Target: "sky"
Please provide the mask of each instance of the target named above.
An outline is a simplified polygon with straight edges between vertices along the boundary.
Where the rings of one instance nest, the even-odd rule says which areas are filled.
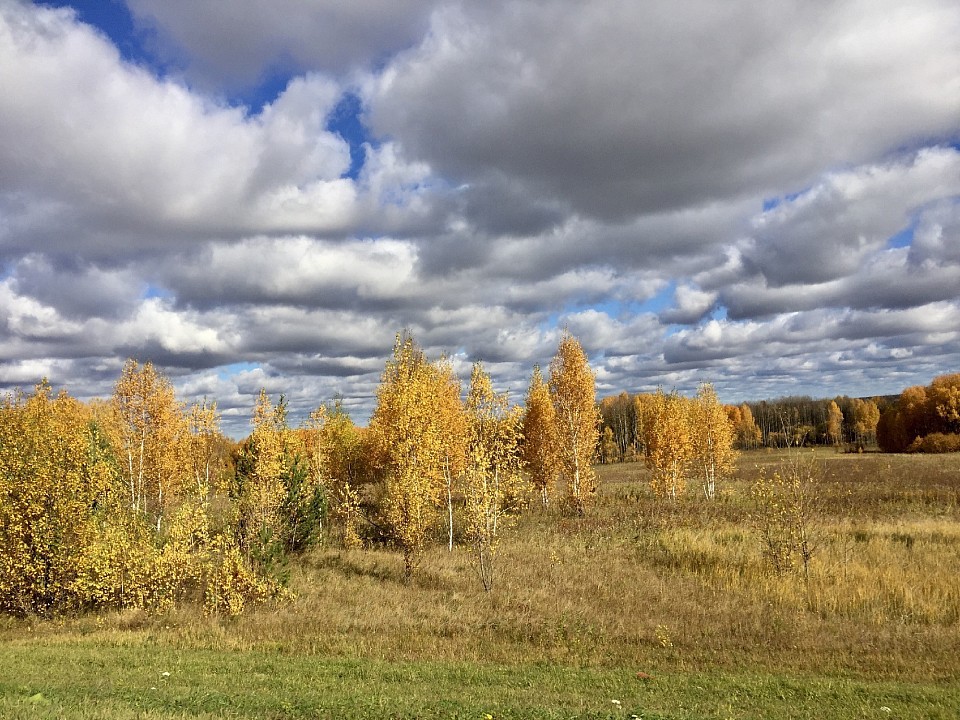
[[[71,3],[0,0],[0,390],[28,389],[42,378],[80,398],[109,397],[126,357],[152,361],[172,380],[182,400],[216,399],[227,434],[244,437],[259,388],[286,397],[294,420],[340,394],[357,423],[366,424],[396,333],[408,328],[432,359],[446,353],[466,381],[471,363],[482,360],[498,388],[521,403],[534,365],[547,366],[565,329],[577,336],[591,359],[600,395],[674,388],[687,395],[709,380],[726,403],[801,394],[823,397],[891,394],[960,368],[960,5],[954,0],[701,0],[675,1],[465,0],[93,0]]]

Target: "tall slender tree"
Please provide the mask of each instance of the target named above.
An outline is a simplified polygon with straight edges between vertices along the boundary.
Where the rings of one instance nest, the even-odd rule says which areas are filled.
[[[543,506],[547,507],[554,490],[558,473],[558,453],[556,431],[556,414],[551,400],[549,387],[543,378],[539,367],[535,365],[526,398],[523,425],[523,459],[529,473],[532,485],[540,497]]]
[[[223,444],[220,432],[220,419],[215,401],[209,402],[205,399],[192,405],[188,417],[189,436],[188,434],[189,458],[197,496],[204,501],[208,500],[218,479],[221,450]]]
[[[428,362],[423,352],[409,334],[397,334],[392,360],[387,361],[377,393],[377,405],[370,422],[370,430],[376,440],[385,468],[384,518],[394,543],[403,554],[405,575],[409,578],[419,563],[430,531],[437,523],[440,499],[444,486],[444,467],[448,435],[442,413],[437,412],[437,402],[447,381],[436,367]]]
[[[596,476],[591,466],[598,440],[601,420],[596,402],[595,379],[582,346],[573,336],[564,332],[555,355],[550,364],[549,389],[555,412],[555,422],[560,472],[566,487],[566,498],[570,506],[578,515],[582,515],[598,489]]]
[[[166,510],[176,505],[188,479],[188,473],[181,460],[185,453],[188,434],[188,427],[182,406],[176,399],[172,384],[149,363],[141,365],[133,359],[126,361],[113,393],[113,405],[123,457],[123,470],[129,490],[131,509],[149,518],[159,532]]]
[[[461,386],[460,381],[448,359],[442,358],[436,365],[438,386],[437,391],[436,410],[440,417],[440,421],[446,428],[447,432],[443,448],[443,475],[447,514],[448,550],[452,552],[454,541],[454,514],[453,499],[455,482],[462,476],[467,460],[468,422],[461,396]]]
[[[652,469],[651,487],[658,496],[669,496],[674,500],[684,491],[688,472],[693,459],[693,444],[691,436],[688,406],[688,401],[674,391],[667,396],[659,389],[653,401],[653,426],[651,447],[648,462]]]
[[[839,445],[842,439],[842,430],[844,418],[839,406],[834,399],[829,405],[827,412],[826,433],[830,443],[833,445]]]
[[[760,446],[763,439],[761,428],[758,426],[750,407],[747,403],[743,403],[740,407],[741,418],[739,423],[736,428],[737,443],[741,449],[754,449]]]
[[[690,426],[693,445],[693,462],[699,472],[705,497],[711,499],[715,496],[717,480],[725,477],[733,471],[736,458],[734,447],[734,430],[725,407],[720,403],[712,384],[703,383],[699,386],[697,394],[690,406]]]
[[[479,575],[484,589],[489,592],[493,588],[495,563],[499,539],[507,514],[518,505],[522,475],[520,451],[521,417],[520,408],[509,408],[506,394],[495,394],[489,376],[478,361],[473,367],[466,405],[468,424],[467,460],[464,489],[466,502],[467,534],[474,551]]]

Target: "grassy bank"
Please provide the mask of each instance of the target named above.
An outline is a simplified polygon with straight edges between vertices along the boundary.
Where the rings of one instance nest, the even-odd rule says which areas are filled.
[[[401,558],[387,550],[318,549],[289,569],[295,600],[233,618],[207,617],[189,607],[161,615],[121,612],[59,620],[1,620],[0,628],[0,717],[159,717],[530,717],[954,717],[960,695],[960,456],[845,455],[821,450],[810,576],[772,574],[750,525],[749,487],[762,466],[776,466],[789,457],[760,451],[743,456],[738,477],[709,502],[692,491],[676,504],[651,497],[642,465],[600,467],[604,493],[585,519],[533,508],[510,530],[500,551],[494,592],[483,593],[466,548],[430,550],[414,582],[404,582]]]

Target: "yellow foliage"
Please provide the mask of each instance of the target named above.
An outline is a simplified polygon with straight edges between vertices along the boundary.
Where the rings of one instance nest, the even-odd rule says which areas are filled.
[[[208,501],[212,492],[218,489],[219,473],[219,450],[222,444],[222,438],[220,434],[220,419],[215,402],[204,400],[191,406],[188,418],[188,456],[198,498]]]
[[[555,422],[560,474],[566,484],[567,502],[577,514],[583,514],[586,506],[597,492],[597,480],[591,466],[598,439],[601,420],[596,403],[595,380],[584,351],[579,342],[570,333],[564,333],[555,355],[550,364],[549,388],[555,412]]]
[[[933,407],[936,414],[946,425],[946,429],[956,432],[960,430],[960,374],[951,374],[937,377],[932,381],[929,391],[928,401]]]
[[[740,448],[745,449],[754,449],[759,447],[762,437],[762,433],[754,418],[750,407],[745,403],[740,406],[740,421],[736,428],[737,441]]]
[[[634,396],[635,434],[638,450],[645,459],[649,459],[653,447],[655,443],[654,436],[655,423],[658,406],[656,395],[642,393]]]
[[[761,540],[763,551],[777,574],[784,574],[801,568],[809,580],[809,563],[813,553],[811,527],[816,499],[815,485],[819,477],[819,469],[813,460],[799,455],[769,476],[763,467],[751,490],[755,508],[752,518],[752,523]]]
[[[652,470],[651,487],[658,496],[669,496],[674,500],[685,490],[687,474],[694,458],[694,445],[691,432],[689,401],[676,393],[666,395],[659,389],[651,403],[650,412],[651,426],[648,462]]]
[[[6,398],[0,405],[0,610],[17,614],[56,612],[83,604],[74,583],[78,561],[98,537],[94,520],[96,508],[105,503],[114,487],[116,476],[108,454],[97,440],[89,408],[63,393],[52,399],[50,386],[43,381],[28,399],[20,395]]]
[[[148,528],[141,517],[133,515],[128,508],[118,504],[96,518],[96,537],[83,554],[77,558],[74,588],[84,606],[92,608],[104,608],[147,607],[150,594],[151,566],[157,551]]]
[[[137,360],[129,359],[125,364],[114,389],[113,406],[123,461],[121,465],[129,492],[129,501],[132,509],[150,519],[160,531],[165,513],[178,505],[189,481],[189,469],[181,460],[188,452],[188,428],[181,404],[176,400],[173,388],[169,381],[148,362],[141,367]]]
[[[330,503],[330,513],[333,519],[339,523],[342,541],[345,547],[356,548],[362,545],[359,529],[362,518],[360,483],[365,473],[365,444],[362,430],[355,426],[343,408],[338,399],[331,410],[322,405],[311,413],[307,425],[306,445],[311,477],[314,484],[322,488]]]
[[[418,563],[427,539],[428,532],[437,524],[440,497],[445,484],[444,469],[448,457],[447,444],[451,439],[442,414],[436,409],[443,406],[440,398],[450,389],[446,374],[428,362],[412,337],[397,334],[392,360],[387,361],[377,393],[377,405],[370,422],[370,429],[385,465],[386,485],[383,507],[384,517],[395,544],[403,552],[406,575],[410,576]]]
[[[836,401],[831,401],[827,413],[827,434],[832,444],[836,445],[840,443],[842,438],[843,414]]]
[[[500,534],[509,512],[519,507],[522,481],[520,447],[522,417],[519,408],[509,408],[506,394],[494,394],[490,379],[479,362],[473,366],[467,400],[468,434],[465,488],[467,523],[467,534],[476,555],[478,571],[485,591],[491,591],[494,578],[494,564]]]
[[[526,398],[523,425],[523,459],[530,476],[531,483],[540,496],[543,506],[547,505],[554,490],[559,468],[556,428],[556,416],[550,396],[549,388],[543,379],[539,366],[535,366]]]
[[[435,410],[439,417],[439,421],[446,429],[447,434],[443,449],[443,475],[447,509],[448,550],[452,551],[454,540],[454,522],[453,499],[454,483],[463,475],[467,460],[468,423],[461,397],[461,384],[449,360],[443,357],[436,366],[439,377],[438,395],[435,402]]]
[[[245,560],[240,548],[220,537],[213,545],[213,560],[210,566],[210,573],[204,589],[203,609],[212,614],[224,614],[234,616],[242,613],[247,605],[263,602],[272,598],[282,598],[289,595],[280,585],[253,572]]]
[[[44,381],[28,399],[19,394],[0,401],[0,612],[51,614],[104,607],[161,609],[183,600],[203,600],[208,584],[219,576],[223,553],[212,548],[232,546],[232,528],[224,528],[225,535],[213,537],[207,503],[174,494],[170,476],[152,475],[167,466],[168,458],[159,458],[151,423],[163,413],[140,412],[136,417],[149,430],[139,435],[144,447],[142,465],[139,443],[131,443],[131,429],[142,426],[128,422],[124,441],[121,419],[131,420],[134,414],[122,415],[115,404],[87,406],[63,393],[52,399],[49,386]],[[124,409],[150,407],[137,387],[121,404]],[[243,591],[247,600],[265,597],[260,585],[237,585],[233,594]],[[125,380],[131,384],[144,372],[128,364]],[[269,589],[272,585],[255,577],[248,565],[241,563],[245,576]],[[190,458],[179,458],[184,477],[189,477]],[[162,535],[153,521],[167,509]],[[167,410],[177,407],[171,394],[162,401]]]
[[[853,412],[853,427],[857,442],[861,444],[873,442],[880,415],[878,407],[873,400],[854,399],[852,402]]]
[[[717,480],[725,478],[733,472],[737,456],[734,446],[734,428],[730,422],[726,409],[719,401],[713,387],[708,383],[702,383],[698,389],[697,395],[689,407],[689,425],[693,447],[693,462],[700,476],[705,496],[712,499],[715,495]]]
[[[242,545],[248,556],[257,556],[261,562],[265,562],[269,553],[268,549],[279,537],[283,519],[279,513],[286,493],[282,476],[284,469],[284,446],[286,430],[285,409],[282,402],[275,408],[265,390],[261,389],[255,406],[252,421],[253,431],[242,451],[250,465],[249,471],[243,474],[238,500],[238,507],[242,530]]]

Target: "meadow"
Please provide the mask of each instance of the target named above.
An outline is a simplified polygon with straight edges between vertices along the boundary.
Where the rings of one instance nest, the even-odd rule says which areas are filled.
[[[752,526],[751,486],[764,468],[769,473],[791,461],[798,451],[752,451],[741,456],[736,476],[708,500],[692,486],[677,502],[653,496],[643,464],[599,465],[602,492],[583,518],[533,504],[505,534],[497,556],[493,592],[484,593],[468,548],[432,545],[412,581],[405,580],[402,557],[387,548],[346,550],[329,543],[292,562],[287,569],[293,600],[250,610],[235,618],[208,616],[188,606],[157,615],[133,610],[57,619],[0,619],[0,716],[14,718],[308,718],[312,717],[613,718],[956,718],[960,696],[960,455],[845,454],[829,448],[815,451],[817,472],[808,527],[812,550],[809,573],[774,574]]]

